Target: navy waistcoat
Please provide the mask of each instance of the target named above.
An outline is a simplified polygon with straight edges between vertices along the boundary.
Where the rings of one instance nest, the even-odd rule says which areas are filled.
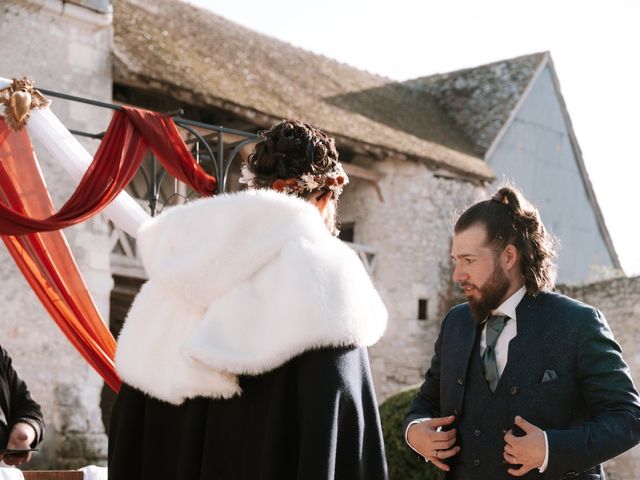
[[[483,374],[480,352],[480,333],[478,332],[470,359],[462,412],[457,422],[457,440],[462,449],[450,462],[452,470],[445,478],[453,480],[514,480],[507,472],[509,465],[505,463],[503,457],[505,432],[512,428],[514,418],[511,412],[510,399],[513,394],[512,388],[508,383],[506,374],[501,376],[495,392],[491,392]],[[542,478],[542,476],[535,470],[520,478]]]

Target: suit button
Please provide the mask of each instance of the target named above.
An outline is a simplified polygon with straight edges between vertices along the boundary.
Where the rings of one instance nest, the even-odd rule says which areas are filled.
[[[517,386],[512,386],[510,389],[510,394],[513,396],[518,395],[520,391],[520,388]]]
[[[482,432],[480,431],[482,430],[476,429],[474,433],[476,437],[480,437]]]
[[[479,466],[481,462],[480,463],[480,459],[477,459],[477,458],[473,460],[473,465],[477,467],[478,466]]]
[[[456,409],[455,408],[453,412],[454,416],[458,416],[459,414],[458,410]]]
[[[464,380],[463,377],[459,377],[457,381],[459,385],[463,386],[462,385],[464,384]]]

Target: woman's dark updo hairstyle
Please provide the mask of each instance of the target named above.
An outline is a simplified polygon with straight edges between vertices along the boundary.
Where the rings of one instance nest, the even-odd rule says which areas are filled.
[[[333,139],[311,125],[294,120],[287,120],[273,126],[268,130],[260,132],[262,140],[256,144],[254,152],[247,158],[246,165],[255,176],[256,187],[269,188],[278,179],[298,178],[302,175],[308,173],[319,175],[332,171],[338,163],[338,153]]]
[[[538,210],[527,201],[518,190],[512,187],[502,187],[491,199],[477,203],[466,210],[457,221],[454,229],[454,233],[460,233],[475,225],[480,224],[486,228],[487,238],[487,244],[493,247],[496,253],[500,252],[509,244],[514,245],[520,254],[520,261],[521,271],[524,277],[526,290],[530,295],[535,295],[544,290],[553,290],[555,282],[555,240],[546,230],[540,218]]]

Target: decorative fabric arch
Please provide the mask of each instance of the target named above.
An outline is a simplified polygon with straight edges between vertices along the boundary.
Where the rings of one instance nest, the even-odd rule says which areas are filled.
[[[216,179],[205,172],[191,155],[171,118],[154,112],[126,107],[115,113],[91,164],[87,165],[89,155],[62,125],[51,111],[46,107],[31,112],[27,129],[71,172],[82,174],[78,186],[67,202],[56,213],[40,170],[27,130],[11,131],[4,118],[0,116],[0,235],[22,273],[52,318],[74,346],[115,392],[121,384],[114,367],[115,341],[94,303],[74,259],[62,229],[90,218],[103,210],[122,229],[135,236],[138,227],[149,217],[123,190],[136,173],[149,148],[169,173],[203,195],[212,195],[216,187]]]

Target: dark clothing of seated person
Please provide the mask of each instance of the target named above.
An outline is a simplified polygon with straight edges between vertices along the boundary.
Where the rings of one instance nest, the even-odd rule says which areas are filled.
[[[18,465],[28,462],[32,456],[30,452],[8,454],[6,450],[28,450],[34,448],[43,440],[44,423],[41,408],[32,398],[26,384],[18,375],[13,367],[11,358],[5,349],[0,346],[0,458],[6,465]]]

